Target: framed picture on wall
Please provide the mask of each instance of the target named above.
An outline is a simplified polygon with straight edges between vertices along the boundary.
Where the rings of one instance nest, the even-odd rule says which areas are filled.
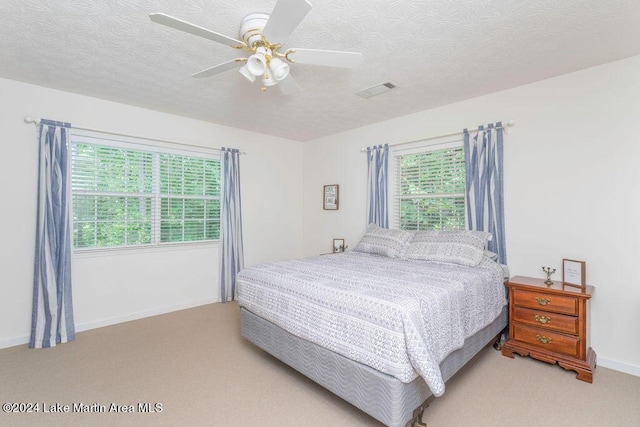
[[[562,266],[563,279],[563,283],[582,287],[586,287],[586,262],[566,259],[563,259]]]
[[[339,206],[339,185],[336,184],[332,185],[324,185],[323,190],[323,210],[338,210]]]

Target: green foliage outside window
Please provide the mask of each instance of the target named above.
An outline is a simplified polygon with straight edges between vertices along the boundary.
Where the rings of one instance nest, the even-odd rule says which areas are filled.
[[[201,240],[215,240],[219,239],[220,195],[220,162],[207,159],[167,154],[160,154],[160,210],[161,214],[160,227],[160,242],[196,241]]]
[[[455,148],[404,155],[398,157],[398,164],[400,176],[398,193],[399,213],[399,225],[401,229],[414,230],[452,230],[465,228],[465,165],[463,148]]]
[[[146,245],[164,243],[215,240],[219,239],[220,173],[220,162],[209,158],[151,152],[73,142],[72,148],[73,236],[75,248],[93,248]]]

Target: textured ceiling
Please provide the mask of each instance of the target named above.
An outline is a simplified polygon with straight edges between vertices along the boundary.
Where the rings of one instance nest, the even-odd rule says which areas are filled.
[[[313,139],[396,117],[639,54],[640,48],[640,0],[466,0],[310,0],[313,8],[284,46],[363,52],[364,64],[353,70],[299,64],[290,67],[300,89],[295,94],[284,97],[276,87],[264,93],[234,70],[205,79],[191,79],[190,74],[239,56],[237,50],[150,22],[148,13],[161,12],[238,39],[240,20],[250,12],[271,12],[276,0],[236,0],[226,2],[207,0],[0,0],[0,77],[12,79],[301,141]],[[385,81],[392,81],[400,88],[365,100],[354,93]]]

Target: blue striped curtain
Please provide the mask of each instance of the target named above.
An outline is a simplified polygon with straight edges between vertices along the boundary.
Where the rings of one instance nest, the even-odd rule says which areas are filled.
[[[221,283],[220,302],[234,301],[236,292],[235,287],[236,275],[244,267],[243,252],[242,220],[240,186],[240,175],[239,162],[240,152],[236,149],[221,148],[221,198],[220,251],[220,273]]]
[[[368,209],[368,224],[376,224],[384,228],[388,228],[388,158],[389,148],[388,144],[377,146],[367,147],[368,172],[367,187]]]
[[[503,180],[503,129],[501,121],[486,127],[480,125],[476,135],[471,136],[468,129],[464,129],[464,139],[466,170],[466,194],[467,216],[469,229],[489,232],[494,236],[488,244],[488,249],[498,254],[498,261],[503,264],[507,263],[505,240]]]
[[[70,124],[41,119],[39,130],[39,167],[35,253],[31,336],[29,346],[33,348],[45,348],[76,339],[72,305],[71,274],[71,248],[72,244],[70,215],[71,203],[70,180],[70,166],[67,155]]]

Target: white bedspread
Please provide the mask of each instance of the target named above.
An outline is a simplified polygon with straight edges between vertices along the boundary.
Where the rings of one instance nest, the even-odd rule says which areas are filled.
[[[506,303],[502,270],[498,264],[487,259],[475,267],[394,259],[354,252],[312,258],[270,263],[244,269],[237,277],[237,298],[240,305],[291,333],[408,383],[421,375],[435,396],[444,394],[444,384],[439,367],[440,362],[450,353],[463,345],[465,339],[495,320]]]

